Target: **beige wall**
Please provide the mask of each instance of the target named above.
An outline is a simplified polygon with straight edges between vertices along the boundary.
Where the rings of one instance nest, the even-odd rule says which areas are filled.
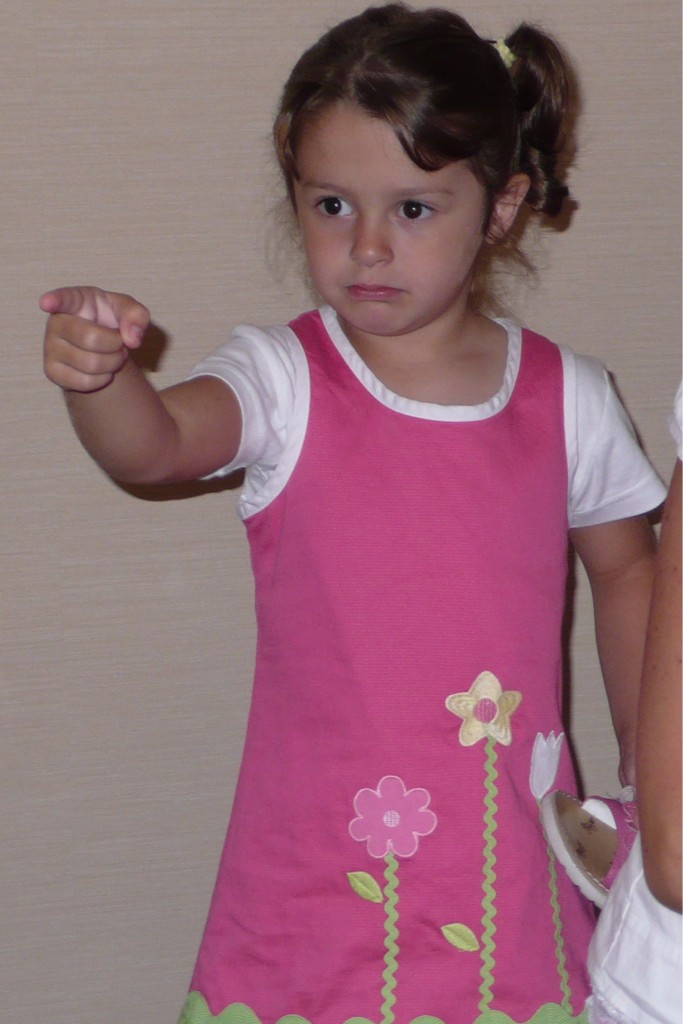
[[[1,688],[2,700],[1,1019],[21,1024],[169,1024],[183,1000],[206,909],[235,781],[249,695],[253,633],[247,554],[231,490],[188,488],[183,501],[149,500],[120,491],[88,461],[69,431],[60,396],[41,377],[39,293],[51,285],[89,281],[132,292],[148,303],[165,338],[153,377],[160,385],[174,381],[239,320],[271,321],[289,318],[308,303],[295,278],[274,283],[263,254],[274,233],[265,225],[276,193],[267,135],[278,90],[293,60],[342,10],[337,0],[116,0],[5,0],[0,11],[3,81],[0,115],[2,234],[2,533]],[[459,7],[484,34],[501,35],[526,16],[556,32],[576,58],[586,95],[578,158],[570,180],[579,206],[567,231],[543,233],[536,243],[541,275],[535,287],[516,292],[518,314],[542,331],[608,363],[656,464],[667,475],[674,455],[665,424],[680,371],[679,244],[679,4],[674,0],[487,0],[463,0]],[[580,575],[573,639],[575,731],[589,788],[615,788],[615,753],[594,653],[588,598]],[[364,4],[350,0],[344,15]]]

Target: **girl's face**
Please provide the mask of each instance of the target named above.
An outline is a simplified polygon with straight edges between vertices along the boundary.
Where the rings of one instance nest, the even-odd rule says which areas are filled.
[[[463,324],[476,256],[484,240],[485,196],[483,188],[464,160],[433,171],[423,171],[411,161],[388,125],[348,103],[340,103],[324,111],[305,131],[297,155],[298,180],[294,186],[295,202],[311,277],[322,298],[335,309],[351,341],[372,337],[414,336],[414,340],[438,336],[451,338]]]

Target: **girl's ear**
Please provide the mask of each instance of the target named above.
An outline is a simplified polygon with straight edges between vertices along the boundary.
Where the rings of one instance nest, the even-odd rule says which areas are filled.
[[[531,183],[528,175],[519,173],[512,176],[495,200],[485,237],[487,242],[492,243],[501,241],[512,227],[520,207],[528,192]]]

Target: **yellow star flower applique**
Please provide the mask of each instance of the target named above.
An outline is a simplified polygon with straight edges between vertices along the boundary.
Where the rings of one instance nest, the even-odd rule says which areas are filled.
[[[453,694],[446,699],[446,706],[449,711],[463,719],[459,734],[459,741],[464,746],[471,746],[486,737],[493,738],[497,742],[507,746],[512,742],[510,719],[522,700],[522,694],[517,691],[504,691],[497,677],[489,671],[484,671],[476,678],[468,692]]]

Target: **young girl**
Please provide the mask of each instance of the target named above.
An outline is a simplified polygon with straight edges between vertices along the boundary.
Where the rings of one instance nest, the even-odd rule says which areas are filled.
[[[392,4],[368,10],[331,30],[299,60],[285,87],[275,125],[276,149],[321,307],[277,328],[241,327],[184,382],[157,394],[126,354],[140,344],[150,314],[132,298],[91,288],[62,289],[44,295],[46,372],[65,392],[75,428],[92,457],[117,480],[160,483],[248,469],[241,504],[252,553],[259,629],[253,699],[241,773],[208,920],[183,1016],[183,1024],[305,1024],[558,1022],[580,1019],[588,992],[584,960],[593,922],[589,906],[557,872],[540,828],[537,803],[553,783],[575,792],[571,758],[561,739],[561,634],[569,536],[587,568],[594,592],[599,646],[626,779],[632,774],[635,705],[652,568],[652,539],[643,513],[659,503],[664,491],[636,444],[602,367],[507,320],[489,320],[472,301],[478,260],[507,236],[524,199],[538,212],[557,213],[565,193],[554,172],[569,98],[569,70],[552,40],[525,25],[497,44],[481,38],[456,14]]]

